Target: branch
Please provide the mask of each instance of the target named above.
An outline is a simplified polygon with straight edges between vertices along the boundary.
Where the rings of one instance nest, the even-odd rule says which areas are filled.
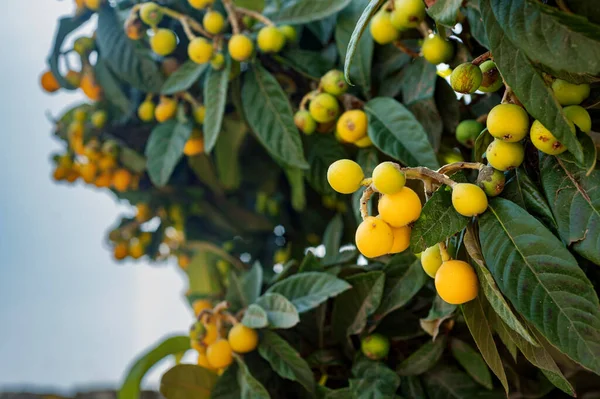
[[[454,172],[463,169],[469,169],[480,170],[484,166],[482,163],[474,162],[456,162],[444,166],[440,168],[437,172],[441,174],[446,175],[453,174],[448,172]]]
[[[471,63],[478,66],[479,65],[485,61],[489,59],[492,59],[492,55],[490,51],[486,51],[488,52],[482,54],[474,59]]]
[[[226,9],[228,16],[228,18],[232,26],[232,29],[234,34],[238,34],[241,32],[239,22],[237,18],[236,9],[231,0],[222,0],[223,5]]]
[[[393,42],[394,46],[400,50],[413,58],[418,58],[420,55],[416,52],[406,46],[402,41],[398,40],[397,40]]]
[[[371,196],[372,196],[375,191],[372,185],[371,185],[366,188],[361,197],[360,202],[360,209],[361,217],[363,220],[367,218],[369,216],[368,212],[368,208],[367,206]]]
[[[259,13],[256,12],[245,8],[239,7],[235,7],[235,10],[240,13],[251,17],[263,23],[264,25],[269,26],[274,26],[275,24],[268,18]]]

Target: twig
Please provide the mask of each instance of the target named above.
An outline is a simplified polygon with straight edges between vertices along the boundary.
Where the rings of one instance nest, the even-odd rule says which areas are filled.
[[[480,115],[477,119],[476,117],[476,121],[482,124],[485,124],[487,120],[488,117],[488,113],[484,113],[486,114]]]
[[[437,172],[444,175],[448,175],[452,172],[457,171],[463,169],[473,169],[478,170],[485,166],[481,163],[475,162],[456,162],[444,166],[440,168]]]
[[[394,46],[400,50],[413,58],[418,58],[420,54],[416,52],[409,48],[400,41],[401,40],[397,40],[393,42]]]
[[[565,3],[564,0],[556,0],[556,1],[558,8],[566,13],[573,14],[573,13],[568,7]]]
[[[194,40],[196,37],[196,36],[192,31],[188,22],[186,18],[181,18],[179,20],[186,35],[190,41]]]
[[[357,97],[351,94],[347,93],[345,93],[339,98],[342,104],[346,110],[353,109],[362,109],[364,106],[365,102],[361,100]]]
[[[186,91],[187,92],[182,93],[181,97],[186,101],[191,104],[193,108],[196,108],[201,105],[190,93]]]
[[[181,13],[165,7],[161,7],[164,14],[174,19],[178,20],[181,24],[187,36],[190,37],[191,29],[188,34],[188,31],[190,28],[204,36],[208,38],[212,38],[215,37],[203,29],[202,25],[194,19],[185,14]],[[193,38],[196,36],[192,34]]]
[[[308,93],[303,97],[299,105],[300,110],[305,110],[306,108],[307,103],[313,99],[319,92],[315,90]]]
[[[474,59],[471,63],[478,66],[479,65],[485,61],[489,59],[492,59],[492,55],[490,51],[486,51],[488,52],[482,54]]]
[[[275,24],[268,18],[259,13],[256,12],[245,8],[236,6],[235,10],[240,13],[251,17],[261,22],[265,25],[270,26],[274,26]]]
[[[424,180],[427,178],[452,187],[456,186],[456,182],[445,176],[437,172],[432,170],[425,167],[416,167],[412,168],[401,168],[401,170],[405,172],[406,179],[413,179]]]
[[[222,2],[224,6],[226,9],[228,16],[228,18],[232,26],[233,33],[235,34],[239,34],[240,32],[240,27],[239,22],[237,18],[236,8],[233,4],[231,0],[223,0]]]
[[[367,218],[369,216],[368,211],[368,206],[367,206],[371,196],[372,196],[375,191],[372,185],[368,187],[367,187],[363,193],[360,200],[360,209],[361,217],[363,220]]]

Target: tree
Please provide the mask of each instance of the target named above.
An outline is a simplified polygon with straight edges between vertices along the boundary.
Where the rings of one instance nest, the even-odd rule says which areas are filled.
[[[597,167],[598,90],[594,89],[600,75],[600,16],[593,2],[514,0],[510,4],[489,0],[329,0],[168,0],[153,2],[78,0],[75,15],[61,19],[42,85],[46,91],[82,89],[91,101],[68,110],[56,123],[55,135],[66,144],[66,153],[56,155],[55,180],[82,181],[106,189],[137,207],[136,218],[122,218],[108,235],[117,259],[147,257],[159,263],[174,255],[189,277],[188,299],[198,318],[187,337],[171,337],[137,359],[120,390],[120,398],[137,398],[142,375],[160,359],[192,349],[198,352],[198,364],[177,364],[162,377],[161,391],[166,398],[443,397],[468,398],[509,394],[535,397],[599,393],[600,311],[597,292],[600,279],[600,172]],[[65,38],[97,12],[95,37],[79,37],[72,48],[81,58],[82,71],[61,69]]]

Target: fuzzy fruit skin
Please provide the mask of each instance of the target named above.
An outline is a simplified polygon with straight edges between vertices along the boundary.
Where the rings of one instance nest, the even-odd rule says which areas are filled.
[[[323,90],[328,93],[334,96],[339,96],[345,93],[348,89],[348,84],[345,79],[343,72],[339,70],[331,70],[322,77],[320,82]]]
[[[344,194],[350,194],[358,190],[364,177],[364,173],[361,167],[354,161],[347,159],[344,159],[333,162],[329,167],[327,173],[327,179],[331,187],[337,192]]]
[[[421,253],[421,257],[420,259],[423,270],[433,279],[441,266],[443,261],[438,243],[437,244],[427,248]]]
[[[396,228],[391,226],[393,237],[393,243],[391,248],[389,251],[390,254],[394,254],[402,252],[408,248],[410,244],[411,234],[411,227],[407,226]]]
[[[563,108],[563,111],[569,120],[575,124],[580,130],[588,134],[591,130],[592,123],[590,115],[586,109],[578,105],[566,106],[568,107]]]
[[[379,44],[387,44],[392,42],[399,38],[399,31],[392,25],[390,12],[382,9],[373,17],[370,23],[370,32],[375,42]]]
[[[520,106],[513,104],[499,104],[489,112],[487,120],[487,127],[490,134],[496,138],[508,142],[517,142],[521,140],[526,136],[529,129],[529,118],[527,112]]]
[[[537,120],[531,125],[530,136],[531,141],[537,149],[547,154],[552,155],[557,155],[562,153],[567,150],[566,146],[559,142],[557,138],[540,122]]]
[[[453,206],[457,212],[464,216],[471,217],[478,215],[486,211],[488,204],[487,196],[483,190],[477,185],[469,183],[457,183],[452,190],[452,202]]]
[[[147,2],[142,5],[140,9],[140,19],[145,23],[153,27],[157,25],[161,22],[163,18],[163,14],[161,8],[156,3],[152,2]]]
[[[482,81],[480,86],[479,86],[478,90],[484,92],[494,92],[498,90],[502,87],[503,83],[502,78],[493,60],[487,60],[478,66],[482,73]]]
[[[228,340],[232,350],[237,353],[247,353],[253,351],[257,347],[259,339],[257,331],[244,325],[240,323],[232,327],[228,335]]]
[[[470,301],[477,297],[478,291],[478,279],[476,274],[472,267],[464,261],[456,260],[450,260],[443,263],[437,272],[435,278],[435,285],[438,295],[446,302],[452,304],[459,305]]]
[[[150,40],[150,45],[153,52],[161,56],[166,56],[172,53],[175,49],[177,45],[177,38],[174,32],[168,29],[160,28],[155,33]]]
[[[521,165],[524,159],[524,146],[520,143],[514,143],[506,142],[501,140],[495,139],[488,147],[486,151],[486,156],[489,164],[496,169],[502,171],[513,169]]]
[[[41,75],[40,80],[40,82],[42,89],[48,93],[53,93],[59,90],[61,86],[60,85],[54,76],[51,71],[46,71]]]
[[[482,188],[488,197],[494,197],[500,194],[503,190],[505,186],[506,178],[504,173],[489,166],[485,166],[480,170],[478,175],[477,182],[478,186]]]
[[[361,139],[367,135],[367,129],[368,121],[366,113],[361,110],[350,110],[343,113],[337,121],[337,132],[344,141],[352,143]]]
[[[225,24],[225,20],[222,14],[216,11],[207,11],[203,18],[203,25],[205,30],[209,33],[216,35],[220,33],[223,29]]]
[[[287,43],[292,43],[297,41],[297,32],[295,28],[293,26],[289,25],[284,25],[279,27],[279,29],[283,34]]]
[[[211,43],[206,39],[202,37],[197,37],[190,41],[188,45],[188,57],[194,62],[198,64],[204,64],[210,61],[212,57],[213,53],[213,47]]]
[[[232,58],[238,62],[242,62],[248,60],[252,54],[254,49],[254,46],[252,42],[247,36],[240,34],[236,34],[231,37],[228,44],[228,50]]]
[[[422,45],[421,50],[423,56],[428,62],[436,65],[441,63],[448,62],[452,58],[454,51],[452,44],[448,41],[442,38],[440,35],[435,34],[431,35],[424,40]]]
[[[364,355],[368,358],[372,360],[380,360],[384,358],[388,355],[390,347],[390,343],[389,339],[381,334],[376,333],[366,337],[361,340],[361,350]]]
[[[214,0],[188,0],[188,2],[193,8],[198,9],[203,9],[213,4],[214,4]]]
[[[219,339],[219,340],[208,346],[206,353],[208,364],[213,368],[217,369],[226,367],[230,365],[233,361],[233,357],[232,350],[230,346],[228,341],[224,339]]]
[[[363,256],[370,258],[374,258],[388,254],[392,248],[394,239],[392,229],[383,219],[370,216],[365,218],[358,227],[355,236],[356,246]]]
[[[407,187],[403,187],[400,191],[394,194],[382,196],[379,200],[378,205],[379,216],[385,221],[393,227],[400,227],[405,226],[417,220],[421,213],[422,207],[421,202],[417,194],[411,189]]]
[[[481,84],[483,77],[482,73],[479,67],[468,62],[456,67],[451,74],[450,81],[452,88],[457,92],[467,94],[473,93],[478,89]]]
[[[273,26],[267,26],[262,28],[259,32],[257,36],[257,41],[258,47],[262,52],[269,53],[278,53],[284,47],[285,43],[285,36],[277,27]]]
[[[303,133],[307,135],[314,133],[317,127],[317,124],[308,111],[304,110],[299,110],[294,116],[294,122],[297,128]]]
[[[313,98],[310,102],[309,106],[309,110],[311,115],[317,122],[321,123],[325,123],[330,122],[336,119],[338,115],[339,111],[339,104],[336,98],[330,94],[326,93],[320,93]]]
[[[552,85],[552,89],[556,98],[561,105],[575,105],[579,104],[583,101],[589,96],[590,92],[590,88],[589,84],[573,84],[561,79],[556,79]]]
[[[159,104],[155,107],[155,119],[160,123],[161,123],[173,118],[175,116],[177,109],[177,104],[178,104],[176,100],[169,98],[165,97],[160,100]]]
[[[385,195],[398,193],[404,187],[406,180],[404,173],[396,167],[395,163],[389,162],[383,162],[375,167],[372,174],[373,182],[376,189],[381,193]]]
[[[456,139],[462,144],[468,148],[472,148],[477,138],[481,132],[484,128],[484,125],[479,122],[475,120],[464,120],[459,123],[456,129]]]
[[[394,27],[399,30],[406,30],[412,28],[416,28],[425,18],[426,13],[425,8],[425,3],[421,0],[395,0],[394,5],[394,9],[391,14],[391,22]]]
[[[141,121],[146,122],[150,122],[155,119],[154,118],[155,108],[155,104],[150,100],[142,102],[138,108],[138,110],[137,114]]]

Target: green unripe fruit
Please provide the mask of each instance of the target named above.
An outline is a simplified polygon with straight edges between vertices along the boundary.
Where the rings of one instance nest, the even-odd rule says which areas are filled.
[[[449,164],[457,162],[461,162],[466,161],[460,152],[460,151],[452,149],[441,149],[439,153],[439,157],[442,162],[442,164]]]
[[[590,133],[592,123],[590,115],[586,109],[578,105],[564,107],[563,111],[569,120],[573,122],[580,130],[586,133]]]
[[[161,22],[163,17],[163,13],[160,7],[156,3],[152,2],[148,2],[143,4],[140,9],[140,19],[145,23],[151,26],[156,26]]]
[[[201,341],[204,337],[206,334],[206,328],[202,322],[198,321],[197,321],[191,326],[190,330],[190,334],[189,335],[191,340],[196,341]]]
[[[456,132],[456,139],[462,144],[469,148],[472,148],[478,136],[484,128],[483,124],[475,120],[464,120],[457,125]]]
[[[218,53],[213,56],[213,57],[210,62],[211,66],[214,70],[220,70],[223,68],[225,60],[223,55],[222,53]]]
[[[308,111],[304,110],[299,110],[294,116],[294,122],[297,128],[302,132],[307,135],[314,133],[317,127],[317,123]]]
[[[395,0],[394,5],[394,9],[391,14],[391,21],[394,27],[399,30],[406,30],[411,28],[415,28],[425,19],[426,11],[424,2],[421,0]]]
[[[326,93],[319,93],[315,98],[310,101],[309,108],[310,113],[314,120],[320,123],[325,123],[330,122],[336,119],[339,113],[339,104],[336,98],[330,94]]]
[[[506,171],[517,167],[521,165],[524,159],[524,148],[522,144],[517,142],[518,143],[507,142],[497,139],[495,139],[488,147],[486,151],[486,156],[490,165],[496,169],[502,171]]]
[[[448,62],[452,58],[454,50],[452,44],[448,41],[442,38],[440,35],[434,34],[425,39],[422,45],[421,52],[424,58],[429,62],[436,65],[441,63]]]
[[[368,358],[374,360],[379,360],[384,358],[388,355],[390,347],[390,342],[388,338],[380,334],[376,333],[362,339],[361,344],[361,350],[364,355]]]
[[[497,139],[509,142],[517,142],[523,139],[527,134],[529,126],[529,118],[527,113],[521,106],[506,103],[497,105],[489,112],[487,120],[487,127],[490,134]]]
[[[493,60],[488,60],[479,65],[479,67],[482,73],[482,81],[478,89],[483,92],[494,92],[498,90],[502,87],[503,83],[500,73],[495,64]]]
[[[276,53],[280,51],[284,47],[285,43],[285,36],[277,27],[273,26],[266,26],[261,29],[258,34],[257,39],[257,43],[259,48],[262,52],[269,53]]]
[[[483,77],[482,73],[479,67],[474,65],[471,63],[463,63],[456,67],[451,74],[450,81],[452,88],[457,92],[465,94],[473,93],[478,89],[481,84]]]
[[[92,123],[96,128],[101,129],[105,126],[107,119],[107,115],[106,111],[102,110],[98,110],[93,113],[91,117],[91,121]]]
[[[373,17],[370,23],[370,32],[375,42],[379,44],[387,44],[392,42],[399,38],[399,31],[392,25],[391,20],[391,13],[384,8],[384,7]]]
[[[287,43],[292,43],[297,41],[297,33],[296,29],[292,26],[288,25],[284,25],[279,27],[279,29],[282,33],[284,36]]]
[[[86,110],[79,108],[80,109],[76,109],[73,114],[73,119],[76,121],[81,122],[85,122],[87,119],[88,114],[87,114]]]
[[[477,180],[477,185],[483,189],[487,196],[494,197],[500,194],[503,190],[505,186],[506,179],[504,173],[489,166],[484,166],[479,172]]]
[[[102,154],[109,155],[113,157],[117,157],[119,153],[119,145],[116,141],[112,140],[108,140],[103,143],[101,150]]]
[[[84,56],[88,54],[92,51],[93,51],[95,46],[95,40],[89,37],[79,37],[79,38],[75,40],[73,47],[74,51],[78,53],[79,55]]]
[[[589,84],[573,84],[566,81],[560,79],[556,79],[552,85],[552,89],[556,98],[561,105],[575,105],[579,104],[583,101],[589,96],[590,92],[590,88]]]
[[[345,93],[348,89],[348,84],[345,79],[343,72],[339,70],[332,70],[323,75],[320,82],[323,90],[328,93],[335,96],[339,96]]]
[[[435,278],[435,274],[442,265],[443,261],[438,243],[430,247],[426,248],[420,255],[421,264],[423,269],[431,278]]]

